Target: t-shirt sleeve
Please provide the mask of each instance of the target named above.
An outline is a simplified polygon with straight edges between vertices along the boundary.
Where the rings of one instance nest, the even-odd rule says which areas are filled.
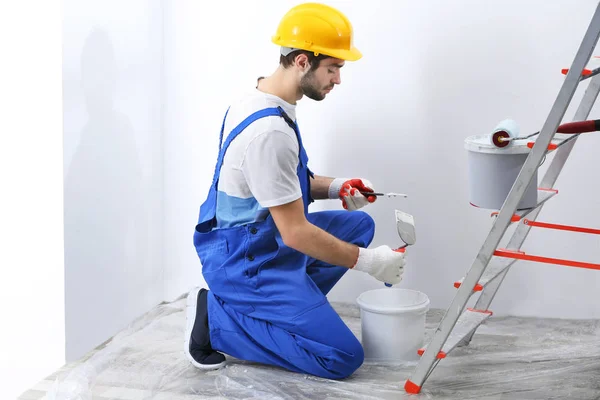
[[[286,133],[279,131],[272,131],[260,135],[253,139],[247,147],[241,168],[251,193],[262,207],[272,207],[288,203],[302,197],[301,189],[297,174],[298,158],[298,143]]]

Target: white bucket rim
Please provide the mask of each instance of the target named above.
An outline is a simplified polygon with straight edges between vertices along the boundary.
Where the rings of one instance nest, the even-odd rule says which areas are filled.
[[[478,153],[496,154],[500,155],[513,154],[528,154],[531,150],[527,146],[528,139],[522,139],[514,141],[512,144],[502,148],[497,147],[491,143],[490,135],[474,135],[466,138],[464,142],[464,146],[467,150]]]
[[[424,293],[413,289],[393,288],[382,288],[380,289],[374,289],[361,293],[356,300],[360,308],[365,311],[380,314],[397,314],[418,311],[427,312],[430,302],[429,297]],[[376,307],[371,304],[364,301],[364,297],[371,293],[381,291],[395,291],[412,292],[418,295],[424,296],[424,300],[420,303],[409,306],[381,307],[381,306]]]

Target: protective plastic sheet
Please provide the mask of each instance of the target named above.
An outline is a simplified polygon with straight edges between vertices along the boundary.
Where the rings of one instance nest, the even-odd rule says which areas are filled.
[[[415,365],[386,365],[364,364],[350,379],[334,381],[235,360],[222,370],[207,372],[196,370],[183,356],[184,299],[172,303],[160,305],[110,341],[79,362],[68,365],[23,395],[20,399],[77,400],[198,399],[470,399],[600,399],[600,321],[574,321],[492,317],[480,328],[469,346],[457,348],[439,364],[418,396],[405,394],[403,386]],[[355,306],[334,305],[356,335],[360,338],[359,310]],[[427,318],[427,339],[431,335],[444,311],[431,310]]]

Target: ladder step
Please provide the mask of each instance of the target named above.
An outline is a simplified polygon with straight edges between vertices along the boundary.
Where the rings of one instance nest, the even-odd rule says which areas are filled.
[[[437,356],[438,359],[443,359],[466,337],[474,330],[477,328],[492,315],[492,312],[488,310],[476,310],[468,307],[461,315],[438,355]],[[426,346],[418,350],[418,355],[423,355],[427,347]]]
[[[550,188],[538,188],[537,195],[538,201],[535,207],[519,210],[511,217],[511,222],[519,222],[523,218],[538,208],[551,198],[558,194],[558,190]],[[497,217],[499,215],[499,211],[491,212],[491,216]]]
[[[532,208],[521,210],[519,210],[515,213],[520,219],[523,218],[542,205],[557,194],[559,190],[550,188],[538,188],[538,201],[536,206]]]
[[[511,266],[516,260],[502,257],[492,257],[488,266],[480,279],[478,285],[477,283],[472,291],[482,291],[487,284],[494,279],[507,268]],[[464,277],[458,281],[454,283],[454,288],[459,288],[464,280]]]

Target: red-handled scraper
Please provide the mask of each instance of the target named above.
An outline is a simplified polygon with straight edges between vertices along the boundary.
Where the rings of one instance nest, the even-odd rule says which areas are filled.
[[[407,246],[412,245],[416,243],[416,233],[415,228],[414,217],[410,214],[401,211],[396,209],[395,212],[396,225],[398,234],[402,240],[405,244],[394,251],[403,252]],[[386,283],[387,288],[393,285]]]

